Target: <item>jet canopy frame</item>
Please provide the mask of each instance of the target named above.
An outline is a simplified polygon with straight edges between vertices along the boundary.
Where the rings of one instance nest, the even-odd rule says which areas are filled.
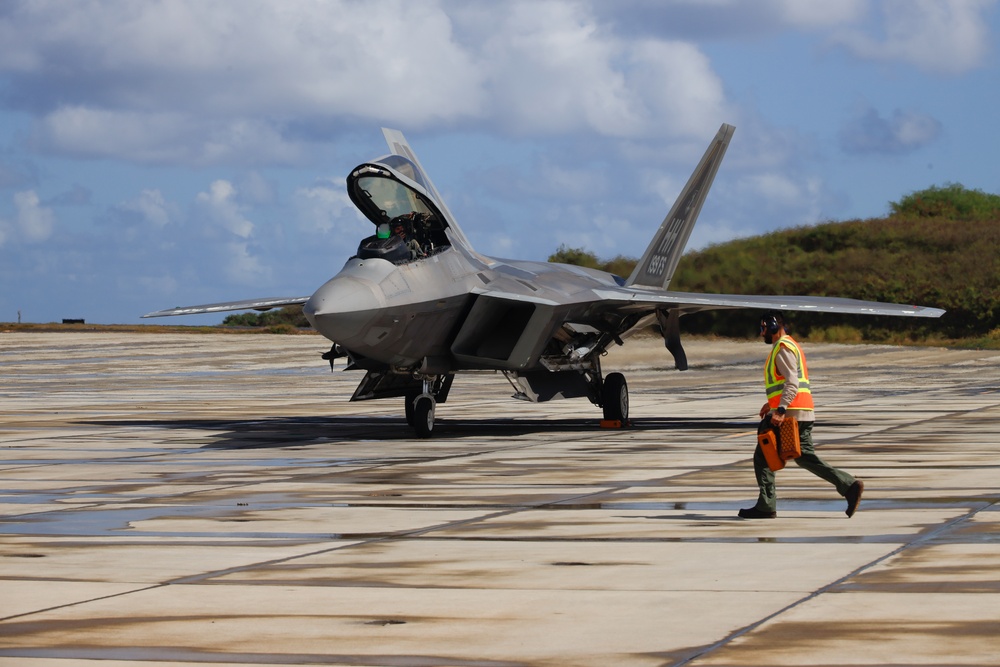
[[[381,258],[399,264],[429,256],[450,247],[450,241],[445,231],[448,227],[447,221],[424,185],[420,170],[404,156],[391,155],[372,163],[365,163],[354,169],[348,177],[348,194],[354,204],[377,228],[376,235],[363,239],[356,255],[363,259]]]
[[[365,163],[352,170],[347,180],[348,195],[357,208],[376,226],[389,222],[399,216],[416,212],[430,217],[434,230],[441,231],[448,228],[447,219],[425,185],[419,169],[407,158],[396,155],[390,155],[371,163]]]

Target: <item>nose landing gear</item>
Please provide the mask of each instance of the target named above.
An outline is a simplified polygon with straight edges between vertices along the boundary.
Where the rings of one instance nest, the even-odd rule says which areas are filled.
[[[434,433],[436,404],[445,402],[455,375],[443,375],[441,376],[429,376],[422,378],[421,393],[416,393],[416,388],[405,396],[405,415],[407,424],[414,428],[417,436],[421,438],[429,438]]]
[[[428,393],[424,393],[411,397],[406,397],[406,420],[409,425],[413,426],[418,437],[423,438],[428,438],[433,434],[436,403],[434,396]]]

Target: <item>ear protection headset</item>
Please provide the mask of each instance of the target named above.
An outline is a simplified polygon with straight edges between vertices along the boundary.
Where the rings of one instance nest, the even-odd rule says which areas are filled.
[[[766,333],[772,336],[774,336],[783,325],[783,319],[779,313],[772,312],[768,312],[763,314],[760,321],[760,332],[762,335]]]

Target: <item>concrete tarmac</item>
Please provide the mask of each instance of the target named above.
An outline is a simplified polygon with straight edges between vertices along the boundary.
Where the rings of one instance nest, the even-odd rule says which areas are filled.
[[[814,433],[819,455],[867,482],[860,510],[849,520],[833,487],[793,465],[778,473],[778,519],[743,521],[735,514],[757,498],[751,461],[762,391],[763,343],[688,342],[691,371],[678,373],[658,340],[634,341],[608,355],[604,371],[625,369],[631,391],[632,429],[600,429],[599,410],[583,398],[536,405],[515,401],[503,375],[459,375],[431,440],[414,439],[398,401],[348,402],[361,373],[331,371],[318,355],[329,347],[317,336],[58,333],[0,334],[0,666],[45,667],[76,665],[286,665],[419,666],[1000,665],[1000,353],[878,346],[806,345],[820,418]]]

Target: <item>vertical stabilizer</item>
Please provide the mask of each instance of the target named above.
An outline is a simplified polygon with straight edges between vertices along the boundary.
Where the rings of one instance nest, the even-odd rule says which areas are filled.
[[[723,124],[658,230],[655,236],[627,281],[626,285],[665,289],[668,285],[685,247],[735,129],[732,125]]]
[[[447,219],[449,233],[471,251],[471,245],[456,221],[422,165],[401,131],[382,127],[383,134],[392,153],[406,158],[416,166],[420,171],[425,184],[436,201],[437,206]]]

